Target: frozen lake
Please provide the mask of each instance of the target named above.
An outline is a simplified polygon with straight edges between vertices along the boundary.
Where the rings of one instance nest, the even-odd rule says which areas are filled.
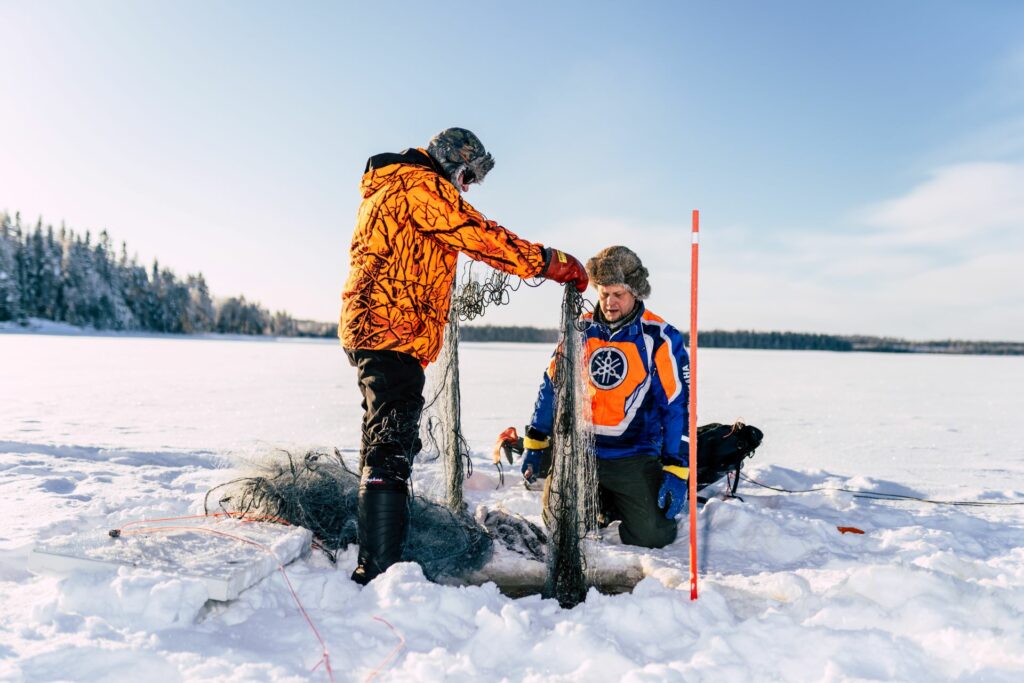
[[[360,410],[354,372],[335,341],[245,341],[159,337],[0,335],[0,388],[0,441],[135,449],[200,450],[228,454],[280,447],[357,447]],[[1024,414],[1024,358],[706,349],[699,353],[699,422],[730,422],[738,418],[761,427],[767,436],[754,461],[852,476],[868,476],[900,481],[939,493],[950,487],[1019,488],[1024,467],[1024,440],[1014,426]],[[496,435],[506,426],[526,423],[552,347],[538,344],[467,343],[460,346],[464,430],[474,453],[486,460]]]
[[[718,350],[708,349],[699,356],[700,422],[744,420],[765,430],[765,442],[743,472],[769,485],[800,489],[840,486],[953,500],[983,500],[999,506],[968,507],[872,501],[832,490],[792,496],[741,483],[744,502],[713,497],[699,512],[701,598],[688,600],[688,528],[684,519],[677,542],[656,551],[621,545],[614,531],[588,541],[591,558],[642,567],[644,578],[629,595],[591,594],[570,611],[536,595],[512,600],[491,585],[454,587],[431,584],[415,564],[401,563],[363,589],[349,580],[356,552],[349,547],[333,566],[320,551],[288,565],[289,580],[323,637],[338,681],[625,681],[1020,681],[1024,673],[1024,442],[1016,428],[1024,411],[1024,358]],[[0,675],[4,681],[327,681],[320,648],[277,573],[227,602],[214,601],[200,580],[129,568],[62,575],[28,570],[30,548],[146,519],[201,514],[206,490],[250,471],[249,463],[284,450],[337,447],[352,460],[358,450],[360,411],[354,375],[336,341],[0,334]],[[540,523],[540,492],[519,486],[518,461],[501,488],[489,455],[498,432],[528,420],[550,346],[494,343],[461,346],[463,426],[477,465],[465,488],[470,509],[500,507]],[[414,475],[419,494],[439,491],[441,464],[420,462]]]

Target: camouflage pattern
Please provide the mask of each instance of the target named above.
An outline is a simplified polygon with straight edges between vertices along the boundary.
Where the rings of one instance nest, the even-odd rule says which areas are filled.
[[[440,132],[428,143],[427,152],[443,168],[447,179],[457,187],[460,170],[464,175],[467,170],[472,172],[473,182],[480,183],[494,166],[494,160],[474,133],[463,128],[453,127]]]
[[[451,295],[459,252],[499,270],[525,278],[539,275],[544,265],[543,245],[524,240],[485,216],[465,201],[455,187],[432,169],[416,164],[394,163],[365,173],[361,183],[362,198],[350,252],[350,273],[343,290],[339,334],[345,349],[391,350],[409,354],[426,364],[435,360],[440,352],[443,330],[448,320]]]

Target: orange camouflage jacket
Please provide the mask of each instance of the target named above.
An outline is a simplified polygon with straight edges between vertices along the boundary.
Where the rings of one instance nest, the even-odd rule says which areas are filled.
[[[350,251],[350,272],[343,290],[339,335],[342,345],[348,349],[394,350],[412,355],[424,364],[434,361],[439,354],[448,313],[459,252],[502,271],[525,278],[538,275],[544,266],[543,246],[522,239],[474,209],[449,181],[440,176],[428,154],[420,148],[397,154],[383,154],[370,158],[360,186],[362,198]]]

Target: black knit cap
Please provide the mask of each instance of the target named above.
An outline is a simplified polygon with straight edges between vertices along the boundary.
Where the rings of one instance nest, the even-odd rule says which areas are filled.
[[[644,300],[651,294],[651,288],[648,280],[649,272],[643,265],[639,257],[631,250],[625,246],[615,245],[604,249],[587,261],[586,270],[593,285],[609,286],[614,285],[624,285],[639,299]]]
[[[428,143],[427,152],[442,168],[448,180],[458,187],[460,179],[464,184],[479,183],[494,166],[494,161],[477,136],[467,129],[453,127],[441,131]]]

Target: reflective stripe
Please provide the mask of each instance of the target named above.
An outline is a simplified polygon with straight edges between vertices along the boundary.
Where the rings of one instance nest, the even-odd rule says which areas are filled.
[[[683,480],[687,480],[689,475],[689,468],[681,466],[676,466],[664,466],[662,471],[670,473]]]
[[[680,395],[682,390],[682,385],[678,377],[678,368],[675,356],[672,349],[671,341],[665,332],[664,327],[660,327],[661,336],[664,341],[657,352],[655,362],[659,373],[659,377],[666,396],[667,402],[670,403]]]
[[[646,325],[656,326],[661,337],[664,342],[655,355],[655,361],[668,404],[680,395],[683,387],[679,380],[679,370],[675,350],[672,345],[672,341],[666,331],[668,325],[660,316],[645,310],[641,320]],[[668,361],[664,358],[667,353]]]
[[[550,438],[546,438],[542,440],[530,438],[531,437],[523,436],[523,445],[525,449],[540,450],[546,448],[550,445]]]

